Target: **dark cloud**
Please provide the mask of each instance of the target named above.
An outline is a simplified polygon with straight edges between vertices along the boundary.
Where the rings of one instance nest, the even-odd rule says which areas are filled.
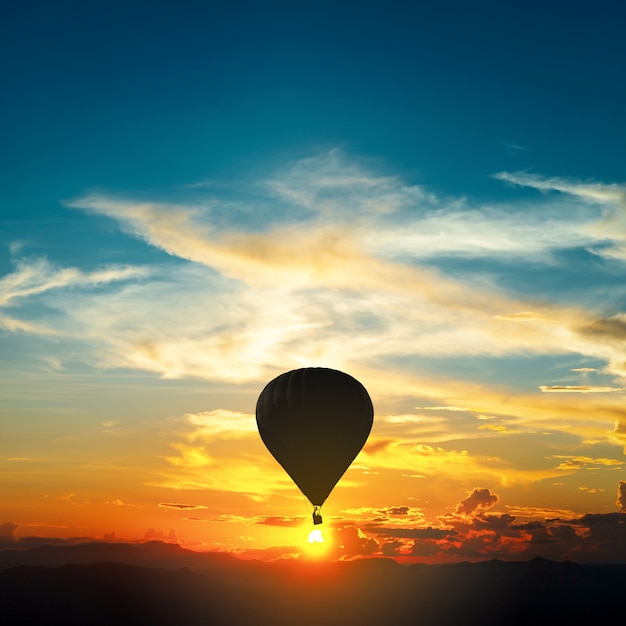
[[[159,503],[158,507],[167,508],[181,510],[185,510],[204,509],[208,507],[201,505],[183,504],[177,503]]]
[[[19,526],[11,522],[6,522],[0,525],[0,544],[13,543],[16,541],[15,532]]]
[[[549,532],[547,527],[544,522],[537,521],[533,521],[518,525],[515,525],[515,529],[523,536],[527,537],[528,541],[535,545],[542,544],[553,543],[555,540],[552,534]]]
[[[396,441],[393,439],[374,439],[376,440],[369,441],[364,447],[363,451],[368,454],[373,455],[379,452],[384,450]]]
[[[401,506],[397,507],[390,507],[382,511],[380,511],[392,516],[406,515],[410,512],[410,507],[406,506]]]
[[[366,535],[361,529],[351,525],[342,525],[335,528],[334,544],[340,558],[352,558],[360,556],[369,556],[380,552],[380,545],[377,540]]]
[[[488,515],[482,514],[477,516],[471,521],[474,527],[479,530],[486,530],[496,532],[501,532],[513,527],[513,523],[516,518],[512,515],[508,514],[494,515]]]
[[[419,557],[439,557],[446,552],[442,549],[442,545],[434,541],[419,541],[415,540],[408,551],[404,551],[402,552],[408,556]]]
[[[583,334],[610,339],[626,339],[626,322],[623,318],[615,316],[617,317],[597,318],[579,329]]]
[[[379,547],[378,555],[441,561],[500,559],[505,560],[528,560],[540,557],[557,561],[568,560],[583,563],[613,562],[626,564],[626,481],[619,481],[617,502],[621,512],[584,515],[578,518],[552,518],[518,523],[515,515],[509,513],[497,514],[484,511],[498,502],[498,497],[485,488],[476,488],[457,505],[455,514],[441,516],[439,525],[424,527],[417,519],[414,527],[406,523],[399,527],[389,523],[389,519],[378,523],[374,520],[360,528],[360,544],[364,543],[363,535],[376,537]],[[402,510],[402,506],[378,511]],[[359,547],[358,542],[351,547],[354,553]],[[374,545],[368,544],[366,549],[371,550]]]
[[[398,555],[405,544],[403,542],[395,540],[395,541],[385,541],[381,547],[381,555],[389,557]]]
[[[165,542],[170,543],[180,543],[175,532],[172,528],[167,535],[161,531],[157,531],[153,528],[149,528],[144,535],[144,540],[156,540]]]
[[[486,509],[498,502],[498,497],[485,488],[475,488],[470,495],[459,503],[456,508],[456,513],[464,515],[472,515],[479,509]]]
[[[411,512],[411,507],[407,506],[392,506],[374,510],[379,515],[371,520],[376,523],[384,523],[390,520],[388,518],[399,517],[407,517]]]
[[[583,534],[593,541],[596,546],[613,545],[616,550],[621,547],[626,550],[626,514],[623,512],[605,514],[587,514],[577,520],[572,520],[570,523],[576,527],[585,529]]]
[[[75,545],[97,541],[92,537],[82,536],[84,537],[71,537],[67,538],[55,537],[27,536],[18,538],[10,545],[19,547],[21,549],[37,548],[43,546],[66,546]]]

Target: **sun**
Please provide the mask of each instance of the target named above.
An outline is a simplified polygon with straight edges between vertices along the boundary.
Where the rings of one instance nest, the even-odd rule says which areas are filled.
[[[323,530],[318,528],[312,529],[305,529],[307,540],[302,542],[301,544],[302,555],[305,559],[314,561],[327,558],[331,547],[332,541],[328,534],[329,529],[325,529]]]

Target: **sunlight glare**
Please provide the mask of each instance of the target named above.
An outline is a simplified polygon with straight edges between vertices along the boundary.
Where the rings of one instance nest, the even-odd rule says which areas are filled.
[[[319,529],[314,529],[309,533],[308,538],[308,542],[312,544],[317,543],[324,543],[324,538],[321,530]]]

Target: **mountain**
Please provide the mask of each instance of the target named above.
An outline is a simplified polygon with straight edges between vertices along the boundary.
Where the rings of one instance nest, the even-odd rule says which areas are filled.
[[[199,624],[215,626],[372,626],[376,625],[481,626],[566,623],[570,625],[596,623],[623,615],[623,592],[626,587],[626,565],[581,565],[569,562],[558,563],[541,559],[523,562],[493,562],[405,566],[388,559],[371,559],[348,562],[324,563],[279,562],[269,563],[243,561],[227,555],[194,553],[173,545],[154,543],[142,544],[96,544],[0,552],[0,606],[10,625],[44,625],[183,626]]]
[[[186,567],[197,569],[218,567],[219,568],[241,565],[242,561],[227,553],[219,552],[202,553],[183,549],[179,545],[157,541],[150,541],[141,543],[123,543],[91,542],[63,545],[44,545],[28,549],[10,549],[0,550],[0,571],[11,567],[27,565],[44,566],[58,566],[70,563],[87,564],[98,562],[114,562],[151,567],[158,567],[168,569]]]

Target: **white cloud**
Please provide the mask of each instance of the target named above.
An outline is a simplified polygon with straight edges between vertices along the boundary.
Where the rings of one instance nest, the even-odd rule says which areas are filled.
[[[23,333],[46,336],[57,336],[61,334],[60,332],[54,329],[38,323],[34,323],[11,317],[0,315],[0,329],[4,329],[10,333]]]
[[[41,294],[51,290],[76,286],[80,287],[95,286],[142,277],[148,275],[148,269],[144,267],[120,266],[111,266],[93,271],[84,272],[76,268],[57,268],[44,259],[21,259],[17,261],[15,271],[0,279],[0,307],[7,307],[23,299]]]
[[[396,359],[486,355],[576,353],[606,361],[612,373],[626,376],[619,364],[626,361],[622,344],[597,331],[591,332],[596,314],[574,304],[558,306],[516,295],[508,284],[501,288],[496,277],[468,268],[461,277],[447,274],[434,263],[439,255],[490,258],[492,269],[499,260],[519,259],[537,264],[552,263],[550,252],[565,247],[591,245],[596,239],[584,229],[598,220],[598,211],[585,200],[611,204],[620,196],[618,186],[583,185],[528,175],[498,174],[500,180],[576,193],[582,200],[573,206],[564,202],[502,206],[471,206],[467,200],[440,198],[395,176],[377,173],[375,165],[350,160],[338,150],[300,161],[254,189],[265,189],[257,199],[264,212],[273,201],[281,221],[240,223],[241,211],[229,221],[227,211],[217,221],[219,195],[201,204],[142,202],[96,194],[73,200],[72,207],[114,219],[130,233],[179,259],[152,269],[153,275],[142,281],[130,280],[148,276],[146,268],[110,267],[94,272],[55,268],[42,261],[24,262],[0,283],[0,302],[15,303],[39,295],[63,320],[4,320],[4,326],[50,334],[70,327],[91,345],[92,362],[106,368],[127,367],[147,370],[169,378],[190,376],[231,381],[261,380],[281,369],[317,364],[360,369]],[[74,291],[71,298],[60,297],[71,286],[92,286],[106,283],[112,285],[105,298],[93,290]],[[244,194],[249,216],[254,214],[255,196]],[[232,203],[232,188],[225,203]],[[221,193],[216,185],[208,193]]]
[[[615,184],[585,183],[558,177],[546,177],[526,172],[501,172],[494,175],[494,178],[520,186],[529,187],[543,191],[556,191],[573,195],[591,201],[602,203],[623,201],[625,191],[624,187]]]
[[[607,258],[626,259],[626,186],[616,184],[588,183],[555,177],[545,177],[525,172],[500,172],[493,177],[520,186],[528,187],[544,191],[556,191],[582,200],[587,203],[600,207],[601,213],[596,219],[588,220],[580,225],[580,237],[588,239],[588,244],[594,253]]]
[[[185,415],[185,420],[195,428],[188,437],[190,442],[201,441],[208,442],[217,438],[236,439],[249,436],[252,434],[256,437],[257,431],[256,419],[254,415],[250,414],[221,409],[199,413]]]

